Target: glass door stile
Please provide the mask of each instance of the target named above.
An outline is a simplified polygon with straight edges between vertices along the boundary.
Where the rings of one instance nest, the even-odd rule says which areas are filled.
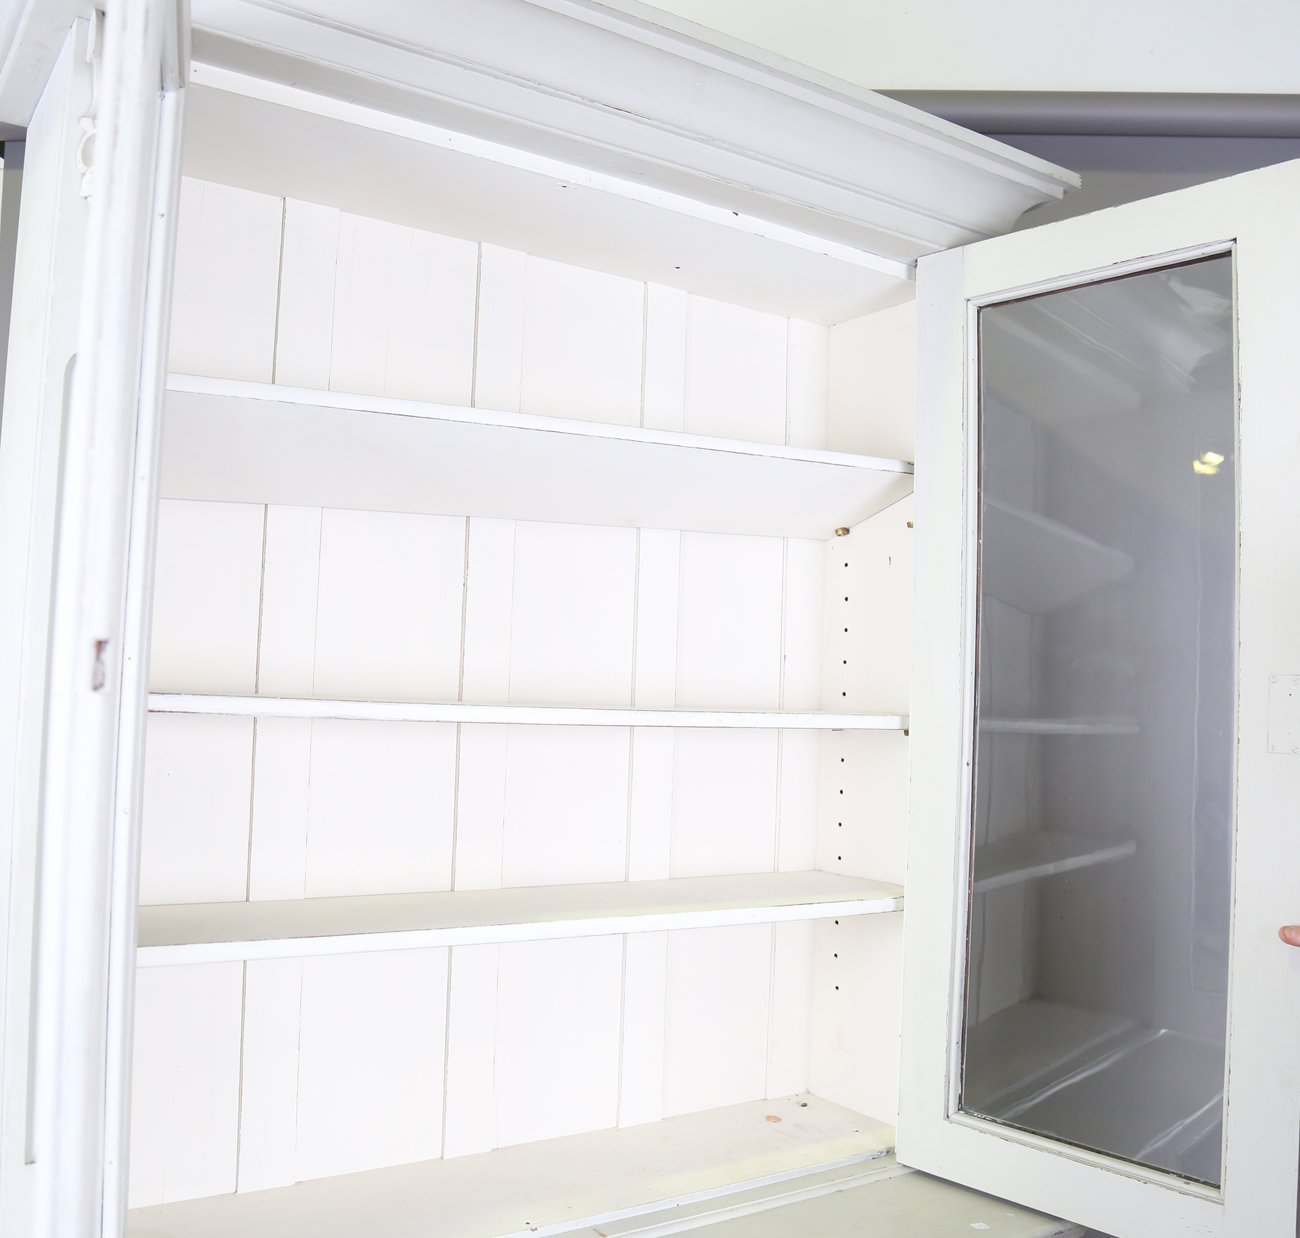
[[[986,306],[980,310],[980,558],[972,851],[960,1105],[965,1112],[1214,1185],[1220,1183],[1235,746],[1236,526],[1233,256],[1221,255]]]

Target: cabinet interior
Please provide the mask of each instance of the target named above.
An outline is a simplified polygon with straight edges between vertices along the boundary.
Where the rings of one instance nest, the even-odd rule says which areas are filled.
[[[210,87],[195,91],[182,191],[158,528],[141,870],[130,1198],[138,1234],[274,1233],[287,1215],[325,1235],[385,1214],[428,1234],[560,1233],[582,1218],[630,1216],[661,1200],[871,1161],[891,1145],[897,1093],[911,584],[914,316],[907,280],[828,261],[786,242],[734,233],[735,248],[691,241],[712,265],[704,296],[659,278],[699,221],[602,201],[604,232],[575,206],[545,216],[465,155],[464,184],[410,162],[398,138],[340,122],[332,154],[283,155],[304,117]]]

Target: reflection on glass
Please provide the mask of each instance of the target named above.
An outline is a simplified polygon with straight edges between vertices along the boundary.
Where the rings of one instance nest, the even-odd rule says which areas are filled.
[[[1235,595],[1235,423],[1231,256],[1223,256],[986,308],[981,311],[981,546],[973,862],[961,1105],[967,1112],[1207,1182],[1220,1182],[1233,787]]]

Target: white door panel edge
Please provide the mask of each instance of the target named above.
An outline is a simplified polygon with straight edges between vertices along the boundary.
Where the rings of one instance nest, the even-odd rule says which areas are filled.
[[[921,259],[918,273],[920,420],[916,458],[917,578],[902,1078],[898,1155],[904,1163],[1124,1238],[1174,1238],[1190,1234],[1233,1238],[1288,1238],[1295,1233],[1297,1156],[1300,1146],[1300,981],[1276,928],[1297,918],[1300,841],[1291,820],[1300,797],[1300,769],[1269,751],[1270,677],[1300,661],[1296,581],[1280,566],[1295,561],[1300,505],[1293,479],[1296,459],[1293,362],[1300,312],[1290,292],[1300,272],[1300,240],[1293,223],[1300,200],[1300,163],[1291,163]],[[1222,1188],[1216,1188],[961,1114],[956,1111],[967,889],[975,592],[975,315],[982,304],[1086,283],[1231,251],[1236,280],[1238,417],[1238,562],[1235,826]]]
[[[84,255],[60,276],[54,295],[78,302],[77,352],[66,403],[50,636],[33,990],[34,1040],[27,1156],[36,1173],[32,1234],[46,1236],[121,1233],[125,1220],[125,1096],[129,1085],[138,781],[142,734],[154,488],[170,274],[170,230],[179,177],[179,116],[184,20],[174,0],[121,0],[91,27],[95,92],[76,154],[89,209]]]

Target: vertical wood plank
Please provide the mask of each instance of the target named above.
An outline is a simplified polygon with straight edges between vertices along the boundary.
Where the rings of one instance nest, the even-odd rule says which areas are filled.
[[[284,230],[276,340],[274,379],[278,384],[323,390],[329,387],[335,287],[341,211],[334,208],[287,198],[284,204]]]
[[[297,1141],[297,1177],[304,1180],[435,1158],[441,1153],[444,1051],[448,950],[427,949],[303,959]]]
[[[511,641],[510,700],[514,703],[625,706],[631,704],[636,535],[633,529],[520,522],[516,523]]]
[[[300,898],[306,895],[307,842],[309,817],[312,720],[265,717],[256,720],[256,734],[248,888],[249,900]]]
[[[313,690],[321,521],[321,509],[268,505],[266,509],[265,549],[257,678],[257,692],[266,696],[310,697]]]
[[[648,428],[680,432],[684,429],[685,403],[687,315],[688,295],[683,291],[649,283],[646,287],[645,366],[642,424]]]
[[[683,532],[681,542],[676,704],[683,708],[777,709],[780,701],[783,552],[782,539]]]
[[[508,887],[624,880],[626,870],[629,773],[629,732],[625,727],[563,727],[528,725],[509,727],[506,769],[505,817],[500,884]]]
[[[472,386],[474,311],[477,276],[477,248],[473,243],[435,235],[388,222],[344,214],[340,220],[338,273],[334,303],[334,321],[330,389],[456,404],[468,404]]]
[[[459,683],[464,553],[464,519],[452,517],[370,512],[327,510],[322,515],[319,587],[314,685],[316,696],[362,699],[455,701]]]
[[[634,728],[630,805],[627,880],[655,880],[669,878],[671,871],[671,846],[673,823],[674,752],[677,732],[673,728]]]
[[[639,531],[637,560],[636,653],[633,703],[640,708],[673,708],[676,702],[676,684],[681,534],[675,531],[644,529]]]
[[[523,352],[524,312],[527,256],[521,252],[483,243],[480,247],[479,289],[473,402],[478,407],[508,412],[519,412]]]
[[[150,674],[151,690],[251,694],[255,687],[259,606],[265,510],[262,505],[171,500],[159,501]]]
[[[302,974],[302,960],[249,960],[245,979],[238,1187],[240,1193],[290,1185],[297,1181],[297,1092]]]
[[[786,375],[787,319],[697,296],[690,297],[684,427],[688,432],[772,443],[786,443]]]
[[[454,724],[329,720],[317,719],[312,722],[310,813],[307,846],[306,890],[309,897],[449,890],[451,882],[456,740]]]
[[[502,885],[502,857],[504,834],[507,739],[509,727],[490,724],[462,724],[460,728],[460,749],[456,827],[454,889],[499,889]]]
[[[679,877],[773,871],[776,850],[777,734],[774,730],[679,730],[674,747],[671,877]]]
[[[780,771],[778,816],[777,871],[806,871],[816,867],[819,830],[819,797],[822,778],[821,732],[787,730],[782,733],[779,748]]]
[[[644,285],[637,281],[529,256],[527,266],[520,412],[637,426],[640,419],[642,367]]]
[[[182,184],[173,287],[169,369],[173,372],[260,382],[272,382],[283,199],[242,189],[185,178]]]
[[[452,948],[446,1067],[446,1114],[443,1155],[449,1158],[493,1150],[497,1145],[495,1074],[499,946],[491,944]]]
[[[910,301],[830,328],[828,442],[830,449],[909,460],[914,459],[916,414],[916,302]]]
[[[826,558],[836,550],[822,542],[802,539],[790,539],[786,541],[783,595],[783,651],[781,697],[782,708],[789,710],[816,710],[822,707],[823,645],[825,621]]]
[[[139,901],[146,905],[192,902],[239,901],[246,897],[253,737],[253,719],[215,716],[154,714],[148,717],[143,795]]]
[[[764,1096],[767,1080],[767,1028],[771,963],[771,925],[754,925],[669,932],[665,1040],[664,1115],[669,1116],[740,1103]]]
[[[510,659],[515,547],[515,521],[471,518],[469,523],[463,658],[460,699],[473,703],[506,703],[509,698]]]
[[[808,1090],[813,970],[813,921],[773,924],[772,985],[767,1066],[766,1095],[772,1097],[795,1095]]]
[[[617,1124],[622,957],[621,937],[501,944],[495,1070],[498,1144],[504,1146],[612,1127]]]
[[[236,1153],[239,1095],[240,1034],[243,963],[230,962],[146,969],[137,977],[132,1107],[129,1203],[130,1208],[232,1192],[236,1184]]]
[[[659,1120],[663,1115],[664,1040],[668,933],[664,932],[628,934],[626,938],[620,1101],[618,1125],[624,1127]]]
[[[807,448],[826,449],[828,439],[828,400],[830,329],[824,326],[790,318],[788,322],[786,379],[787,383],[786,407],[787,427],[786,442],[792,446]]]

